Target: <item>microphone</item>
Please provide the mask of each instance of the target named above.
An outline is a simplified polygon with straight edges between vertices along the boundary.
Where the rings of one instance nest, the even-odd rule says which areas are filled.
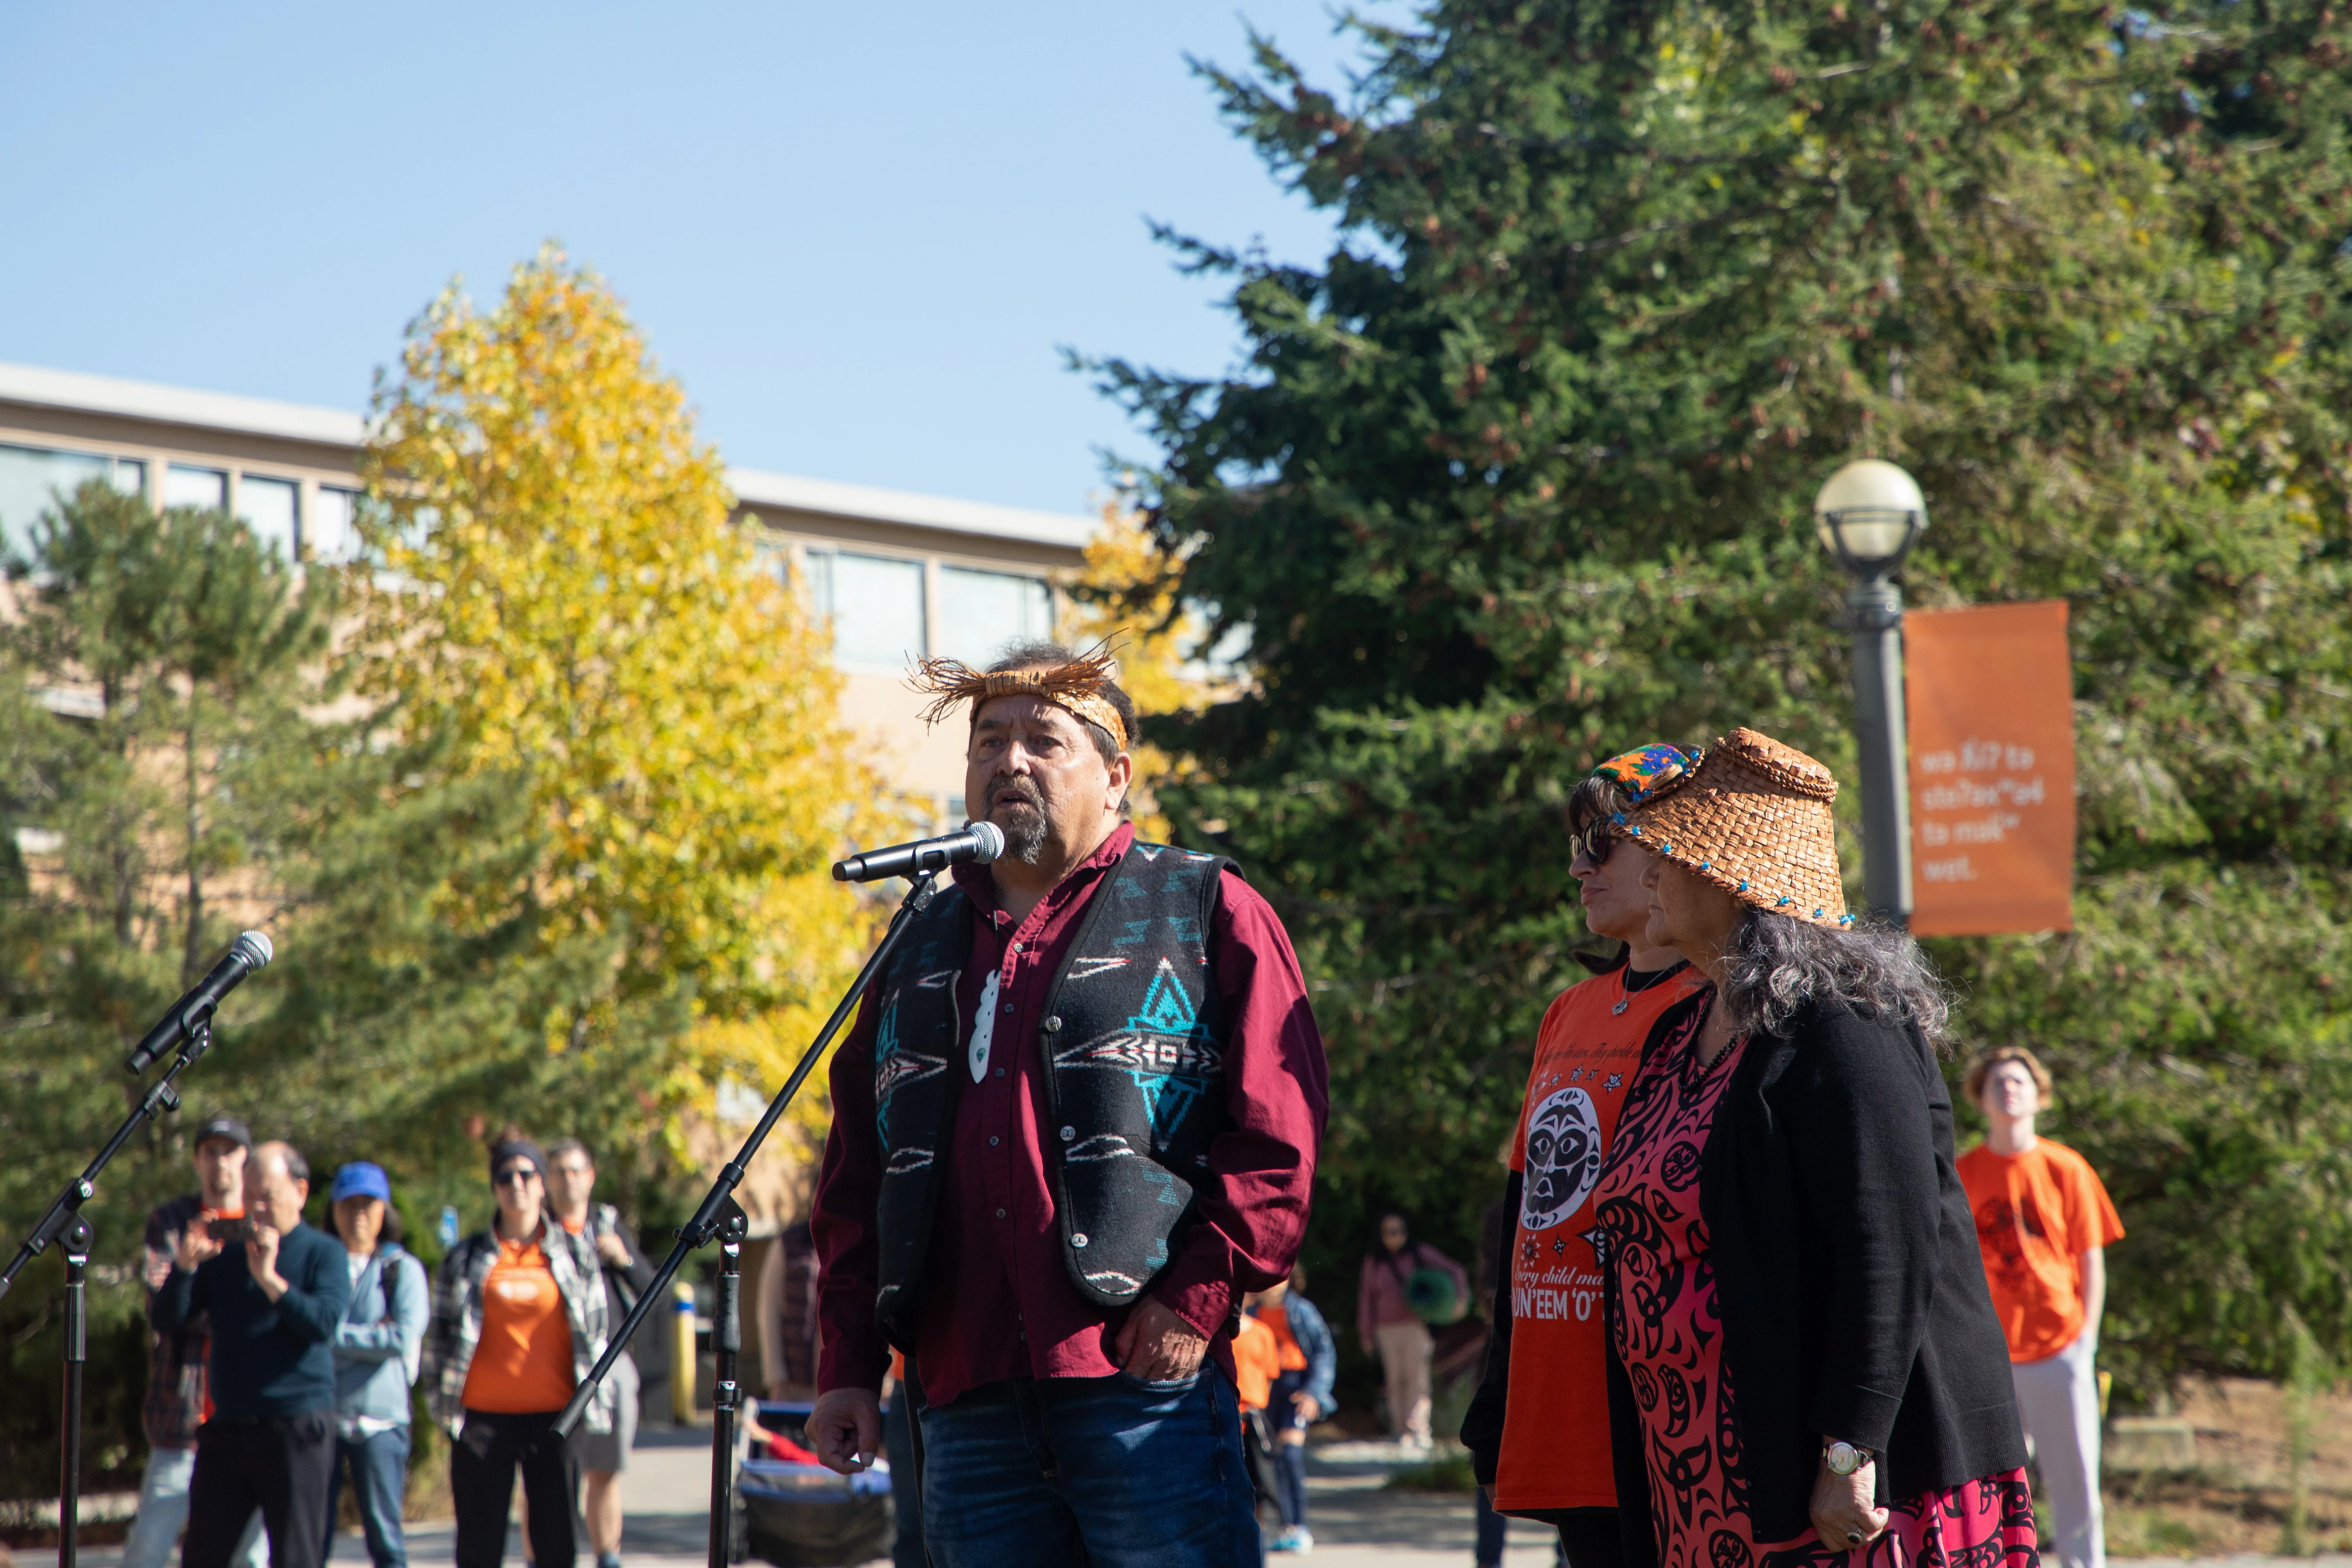
[[[959,832],[867,852],[834,864],[831,871],[835,880],[864,882],[896,876],[911,877],[958,864],[992,862],[1003,853],[1005,841],[1002,831],[992,823],[982,821],[970,824]]]
[[[238,936],[227,953],[197,985],[185,994],[147,1034],[125,1061],[126,1069],[134,1074],[142,1073],[162,1055],[179,1047],[210,1019],[222,999],[252,973],[266,965],[274,956],[273,943],[265,932],[250,930]]]

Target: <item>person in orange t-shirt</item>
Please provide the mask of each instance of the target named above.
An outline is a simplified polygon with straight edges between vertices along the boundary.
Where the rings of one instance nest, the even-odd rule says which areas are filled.
[[[1314,1422],[1328,1418],[1335,1407],[1336,1342],[1321,1313],[1304,1294],[1304,1265],[1295,1265],[1289,1278],[1244,1297],[1245,1317],[1268,1330],[1276,1351],[1276,1372],[1269,1388],[1265,1422],[1272,1430],[1273,1493],[1281,1522],[1280,1531],[1265,1546],[1268,1555],[1311,1552],[1314,1542],[1308,1519],[1305,1461],[1307,1429]]]
[[[1235,1365],[1235,1383],[1238,1403],[1246,1411],[1263,1411],[1268,1404],[1274,1381],[1282,1373],[1280,1345],[1270,1328],[1245,1313],[1237,1318],[1233,1351]]]
[[[1963,1090],[1984,1110],[1990,1125],[1986,1141],[1956,1162],[1976,1223],[1990,1294],[2009,1342],[2018,1407],[2041,1471],[2054,1538],[2048,1555],[2065,1568],[2105,1568],[2103,1521],[2099,1487],[2100,1415],[2095,1362],[2105,1289],[2104,1249],[2126,1233],[2099,1177],[2079,1153],[2036,1134],[2035,1119],[2052,1093],[2051,1076],[2031,1051],[2005,1047],[1970,1065]]]
[[[1654,857],[1637,843],[1609,833],[1612,819],[1680,776],[1690,759],[1677,749],[1659,743],[1613,757],[1577,787],[1569,804],[1570,861],[1589,929],[1625,944],[1616,964],[1558,995],[1541,1023],[1511,1157],[1506,1205],[1517,1214],[1496,1289],[1485,1374],[1464,1421],[1461,1436],[1494,1510],[1553,1524],[1561,1531],[1560,1553],[1572,1568],[1612,1568],[1622,1558],[1606,1396],[1607,1357],[1600,1264],[1587,1234],[1594,1228],[1591,1194],[1622,1107],[1658,1021],[1699,987],[1703,981],[1675,950],[1647,944],[1650,898],[1640,879]],[[1486,1568],[1501,1561],[1502,1520],[1484,1518],[1477,1560]]]
[[[499,1568],[518,1468],[526,1498],[526,1526],[536,1568],[572,1568],[576,1553],[574,1525],[580,1475],[576,1453],[552,1428],[558,1415],[605,1343],[609,1314],[594,1243],[554,1222],[546,1206],[547,1158],[536,1145],[516,1135],[493,1144],[490,1161],[496,1212],[492,1226],[468,1237],[445,1256],[437,1280],[429,1359],[436,1415],[452,1433],[450,1479],[457,1521],[455,1557],[458,1568]],[[609,1379],[588,1404],[583,1425],[597,1433],[611,1430],[616,1400]]]

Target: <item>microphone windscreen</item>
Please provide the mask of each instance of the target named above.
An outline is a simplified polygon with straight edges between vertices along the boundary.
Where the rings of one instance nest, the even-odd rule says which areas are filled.
[[[274,945],[267,933],[257,930],[243,932],[236,945],[247,951],[257,967],[264,966],[274,959]]]
[[[1002,830],[991,822],[981,821],[971,824],[969,829],[979,847],[974,858],[977,863],[990,863],[1003,854],[1005,840]]]

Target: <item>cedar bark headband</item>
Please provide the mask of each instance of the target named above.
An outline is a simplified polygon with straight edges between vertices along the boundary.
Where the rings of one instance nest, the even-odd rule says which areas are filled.
[[[1129,740],[1117,709],[1101,692],[1101,686],[1116,679],[1118,666],[1106,641],[1088,653],[1059,665],[995,672],[979,671],[954,658],[936,658],[918,660],[907,682],[917,691],[935,698],[920,713],[927,724],[936,724],[960,702],[970,700],[974,720],[981,706],[996,696],[1029,695],[1054,705],[1107,731],[1120,752],[1129,749]]]

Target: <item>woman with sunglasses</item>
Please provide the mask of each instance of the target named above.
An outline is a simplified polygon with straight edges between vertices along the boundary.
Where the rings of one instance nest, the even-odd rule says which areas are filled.
[[[576,1550],[573,1523],[579,1476],[571,1446],[551,1430],[554,1420],[604,1347],[607,1332],[606,1298],[593,1243],[548,1220],[545,1190],[546,1158],[535,1143],[511,1133],[492,1146],[489,1160],[495,1205],[493,1225],[461,1242],[443,1260],[436,1285],[429,1366],[435,1414],[452,1436],[451,1483],[457,1518],[457,1568],[496,1568],[502,1559],[516,1472],[521,1471],[531,1552],[538,1568],[573,1568]],[[609,1382],[587,1407],[583,1425],[593,1432],[609,1431],[614,1412]]]
[[[1649,897],[1641,881],[1654,857],[1643,846],[1611,832],[1612,821],[1681,777],[1694,759],[1671,745],[1651,744],[1610,759],[1577,787],[1569,799],[1569,854],[1587,928],[1621,945],[1596,975],[1563,991],[1544,1015],[1510,1156],[1506,1213],[1515,1217],[1507,1263],[1498,1272],[1486,1371],[1461,1432],[1491,1510],[1481,1508],[1478,1563],[1485,1568],[1502,1562],[1503,1521],[1496,1510],[1551,1524],[1560,1531],[1560,1557],[1573,1568],[1613,1568],[1622,1560],[1605,1396],[1607,1352],[1591,1197],[1622,1107],[1658,1021],[1701,984],[1678,952],[1648,940]]]

